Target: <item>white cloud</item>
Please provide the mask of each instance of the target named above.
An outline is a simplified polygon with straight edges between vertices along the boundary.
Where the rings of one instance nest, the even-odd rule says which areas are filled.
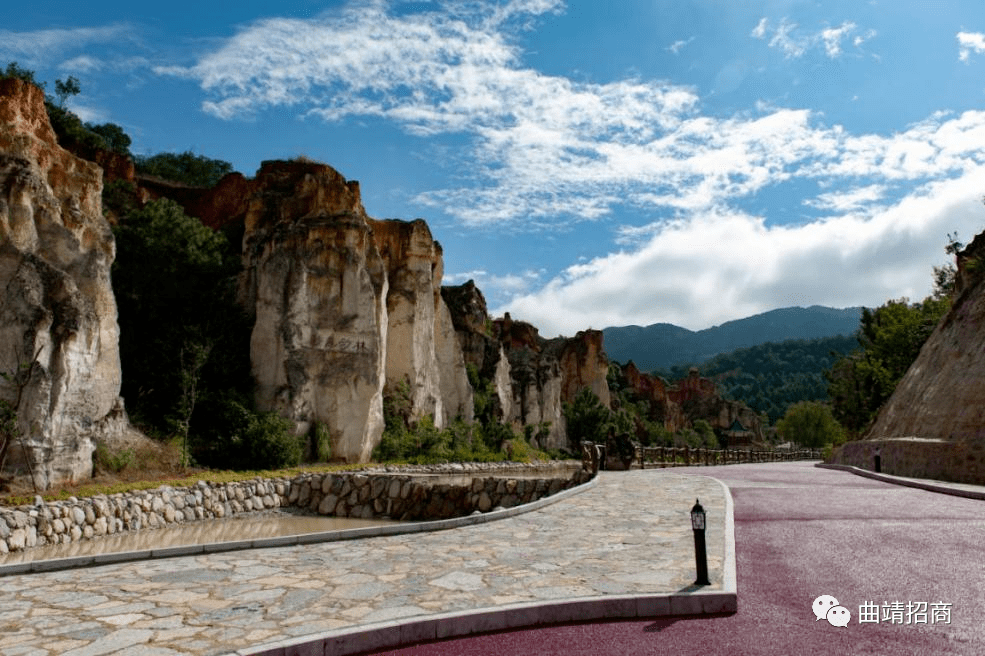
[[[159,68],[157,72],[196,78],[210,97],[202,107],[218,117],[233,118],[277,106],[299,106],[303,114],[337,122],[353,116],[373,116],[391,120],[415,135],[462,134],[471,139],[478,188],[433,190],[418,197],[420,203],[439,206],[468,224],[524,219],[531,225],[554,222],[565,216],[589,219],[605,216],[619,199],[656,179],[656,171],[641,176],[640,166],[658,155],[668,132],[678,127],[698,101],[692,90],[659,82],[624,79],[602,84],[582,83],[523,67],[520,50],[510,41],[518,28],[515,17],[559,8],[557,2],[510,2],[489,14],[485,4],[447,4],[439,11],[394,16],[386,3],[359,4],[315,20],[270,19],[249,26],[190,68]]]
[[[823,210],[843,213],[864,210],[884,198],[886,191],[886,185],[870,185],[845,191],[839,191],[821,194],[813,199],[808,199],[803,202],[807,205]]]
[[[768,28],[768,19],[764,17],[765,18],[761,18],[759,22],[753,30],[751,31],[750,36],[760,39],[764,39]]]
[[[20,60],[22,64],[36,66],[48,61],[65,51],[84,47],[96,43],[112,42],[128,35],[130,29],[125,23],[99,27],[85,27],[66,29],[54,29],[25,32],[16,32],[0,29],[0,57],[13,60]]]
[[[825,49],[827,55],[831,58],[836,58],[842,53],[841,44],[843,39],[856,29],[856,25],[850,22],[846,22],[837,28],[828,28],[821,31],[820,37]],[[856,46],[862,44],[856,36],[855,43]]]
[[[793,35],[794,30],[797,28],[797,24],[789,22],[784,18],[776,29],[772,38],[769,42],[769,46],[778,49],[784,53],[786,57],[791,58],[801,57],[807,50],[811,43],[811,40],[807,38],[799,38]]]
[[[85,73],[100,70],[104,65],[102,61],[88,55],[81,55],[65,61],[58,67],[66,71]]]
[[[960,32],[956,35],[959,45],[959,60],[968,62],[973,51],[977,54],[985,53],[985,34],[970,32]]]
[[[762,218],[736,211],[708,212],[650,227],[653,233],[642,246],[572,266],[538,291],[519,297],[496,310],[537,325],[543,335],[570,334],[589,326],[596,328],[669,322],[696,330],[778,307],[819,304],[830,306],[881,305],[886,299],[907,295],[912,301],[925,297],[931,290],[931,266],[947,261],[943,249],[949,231],[971,236],[981,231],[985,219],[979,198],[985,185],[985,167],[979,167],[958,179],[928,184],[917,193],[866,218],[846,215],[798,226],[767,226]]]
[[[472,166],[466,186],[425,191],[414,199],[473,225],[522,221],[533,228],[606,217],[619,205],[655,210],[704,211],[797,176],[824,178],[857,175],[861,169],[878,176],[909,179],[934,172],[929,150],[913,142],[903,151],[878,155],[879,148],[894,139],[853,137],[836,128],[814,126],[815,117],[805,109],[761,109],[759,115],[715,119],[698,114],[699,99],[691,88],[636,78],[589,84],[525,68],[514,38],[532,16],[561,10],[561,3],[553,0],[516,0],[502,5],[449,2],[432,11],[396,15],[384,1],[355,4],[313,20],[271,19],[251,24],[189,68],[157,69],[198,80],[210,98],[202,105],[207,112],[228,119],[279,106],[296,106],[302,114],[336,122],[359,116],[380,116],[421,137],[453,133],[467,137]],[[858,29],[851,22],[804,38],[785,20],[772,33],[770,43],[792,55],[821,43],[831,54]],[[767,37],[771,28],[764,18],[752,33]],[[967,153],[950,163],[960,168]]]
[[[691,37],[685,40],[680,40],[676,41],[665,49],[669,51],[673,54],[677,55],[684,47],[688,45],[693,41],[694,41],[694,37]]]
[[[102,108],[79,104],[77,102],[69,101],[69,109],[79,117],[83,122],[102,123],[107,122],[110,117],[108,112]]]
[[[477,270],[461,273],[446,274],[443,279],[443,285],[456,285],[465,283],[469,280],[473,280],[478,288],[490,297],[504,296],[508,297],[528,293],[541,280],[542,272],[527,269],[518,274],[512,273],[500,275],[490,274],[484,270]]]
[[[58,67],[63,70],[74,73],[88,73],[107,70],[118,72],[129,72],[150,66],[150,61],[143,57],[113,57],[100,59],[87,54],[77,56],[62,62]]]
[[[875,30],[867,30],[862,33],[857,33],[858,27],[854,22],[846,21],[836,27],[827,27],[815,32],[809,32],[799,29],[799,25],[784,18],[773,31],[767,45],[780,51],[788,58],[793,59],[801,57],[814,48],[823,47],[827,58],[836,59],[844,54],[842,43],[848,41],[857,48],[876,35]],[[750,34],[750,36],[764,41],[771,31],[767,18],[762,18]]]

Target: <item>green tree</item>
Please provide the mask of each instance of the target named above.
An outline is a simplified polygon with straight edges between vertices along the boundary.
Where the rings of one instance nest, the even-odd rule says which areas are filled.
[[[175,202],[163,198],[125,216],[114,230],[118,254],[111,270],[119,313],[121,362],[123,371],[122,392],[134,417],[156,432],[192,435],[198,419],[223,403],[224,396],[236,392],[241,399],[250,397],[249,322],[235,300],[235,280],[240,261],[221,233],[214,232],[186,214]]]
[[[957,270],[955,266],[949,263],[941,267],[933,266],[933,278],[934,282],[933,299],[939,299],[948,298],[953,295]],[[958,232],[947,234],[948,243],[945,247],[945,252],[950,255],[955,256],[965,247],[958,239]]]
[[[819,448],[829,444],[837,445],[845,441],[845,431],[832,415],[830,407],[824,403],[805,401],[796,404],[790,407],[785,415],[777,424],[777,431],[783,439],[797,443],[809,448]]]
[[[199,423],[199,436],[196,453],[196,461],[209,466],[243,470],[272,469],[299,465],[302,457],[304,438],[293,433],[292,423],[273,412],[255,412],[247,399],[228,393],[210,407],[208,419]]]
[[[73,76],[69,76],[66,80],[56,80],[55,85],[56,93],[59,103],[59,107],[64,108],[66,102],[68,98],[77,95],[81,92],[81,88],[78,79]]]
[[[191,186],[202,187],[211,187],[216,185],[222,177],[233,171],[232,165],[228,162],[194,154],[190,151],[179,153],[162,153],[151,156],[138,156],[134,158],[136,170],[140,173]]]
[[[125,155],[129,155],[129,148],[132,142],[131,139],[120,126],[112,123],[107,123],[95,125],[87,122],[84,126],[91,132],[99,136],[104,140],[106,148],[115,152]]]
[[[577,394],[573,402],[564,404],[564,413],[567,424],[567,431],[570,443],[576,447],[583,441],[599,442],[605,440],[612,421],[612,413],[589,388],[584,387]]]
[[[916,358],[922,346],[951,304],[948,298],[929,297],[920,303],[909,303],[907,299],[892,300],[874,310],[864,309],[858,335],[859,349],[836,362],[826,374],[828,382],[828,395],[832,404],[835,418],[855,436],[863,432]]]
[[[0,79],[18,79],[38,87],[44,91],[45,83],[37,81],[34,76],[34,72],[28,69],[23,68],[15,61],[10,61],[4,69],[0,69]]]
[[[692,427],[697,434],[700,440],[699,446],[715,449],[719,448],[719,441],[712,427],[708,421],[703,419],[697,419],[692,422]]]

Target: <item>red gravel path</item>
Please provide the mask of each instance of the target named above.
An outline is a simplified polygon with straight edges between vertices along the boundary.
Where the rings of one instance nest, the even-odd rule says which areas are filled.
[[[407,647],[384,653],[396,655],[605,654],[695,654],[747,656],[873,654],[926,656],[949,655],[985,656],[985,501],[966,499],[879,482],[842,472],[816,468],[806,462],[675,469],[679,472],[717,477],[729,486],[734,496],[738,578],[738,613],[724,616],[567,625],[483,635]],[[869,601],[879,605],[895,602],[950,602],[950,623],[859,624],[859,605]],[[833,595],[853,614],[848,627],[836,627],[823,620],[815,622],[811,602],[821,594]]]

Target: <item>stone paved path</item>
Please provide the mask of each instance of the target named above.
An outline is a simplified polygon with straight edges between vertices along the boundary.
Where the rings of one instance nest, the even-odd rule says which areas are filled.
[[[624,473],[602,472],[598,486],[547,507],[500,521],[449,530],[300,546],[241,551],[0,578],[0,656],[164,656],[178,654],[226,654],[239,649],[327,631],[390,620],[520,603],[596,596],[677,592],[690,586],[694,578],[693,538],[688,513],[696,497],[709,512],[708,544],[711,590],[722,589],[725,494],[714,479],[678,474],[666,469]]]

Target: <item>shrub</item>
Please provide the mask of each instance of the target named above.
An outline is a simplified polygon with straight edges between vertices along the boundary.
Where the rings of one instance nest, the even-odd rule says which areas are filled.
[[[293,433],[293,423],[274,412],[253,412],[243,438],[248,456],[248,460],[242,468],[247,469],[274,469],[297,466],[301,461],[303,451],[302,438]]]
[[[134,462],[134,453],[133,449],[124,449],[117,451],[113,451],[104,444],[98,442],[93,456],[95,467],[100,470],[115,473],[120,473]]]
[[[785,415],[777,424],[778,433],[785,439],[802,445],[809,448],[815,448],[822,447],[827,444],[839,445],[847,439],[844,429],[833,417],[830,406],[824,403],[804,401],[790,407]]]
[[[312,458],[317,462],[328,462],[331,458],[331,436],[327,425],[323,422],[315,421],[312,426],[311,435]]]
[[[303,454],[304,437],[295,435],[293,423],[274,412],[259,412],[252,409],[247,400],[231,392],[227,392],[202,402],[200,409],[203,417],[197,421],[197,433],[193,436],[192,447],[195,460],[205,466],[241,470],[274,469],[299,465]]]

